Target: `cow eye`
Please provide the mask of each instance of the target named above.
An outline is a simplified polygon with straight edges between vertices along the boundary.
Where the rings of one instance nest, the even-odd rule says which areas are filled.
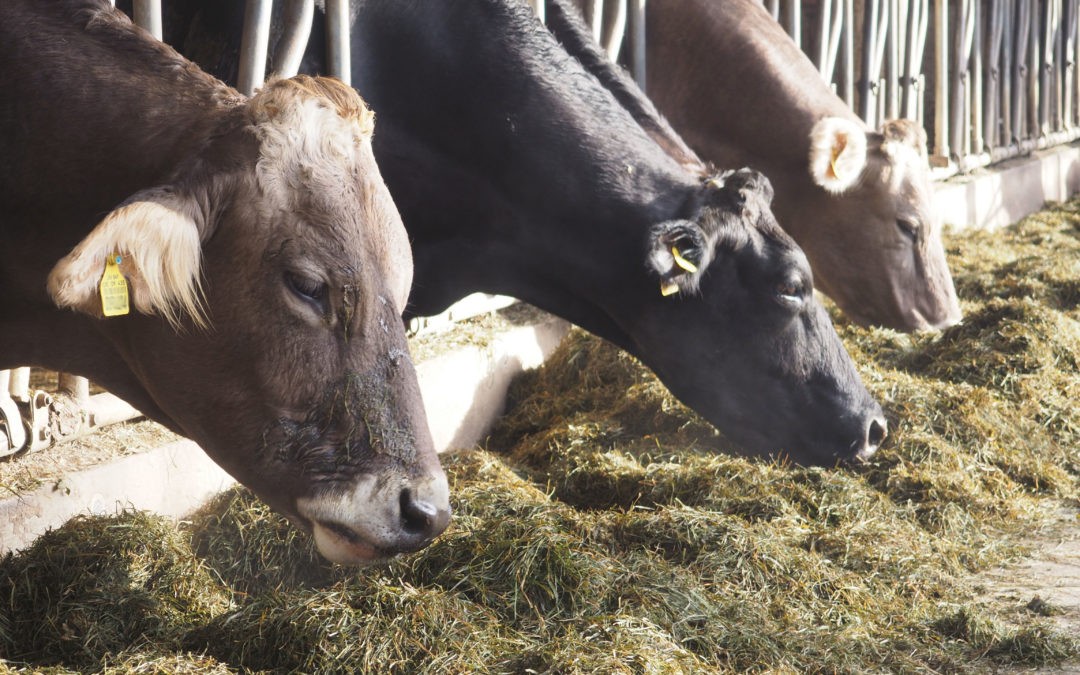
[[[806,295],[804,284],[798,279],[792,278],[778,283],[775,288],[775,295],[777,299],[782,305],[793,308],[798,308],[802,306]]]
[[[919,229],[915,223],[905,219],[897,219],[896,224],[901,233],[913,242],[918,241]]]
[[[301,299],[318,305],[320,309],[324,309],[324,306],[327,295],[327,286],[324,282],[298,274],[286,272],[285,277],[286,282],[291,291]]]

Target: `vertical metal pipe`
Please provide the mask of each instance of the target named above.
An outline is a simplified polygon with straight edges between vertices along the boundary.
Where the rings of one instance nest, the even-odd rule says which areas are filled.
[[[766,5],[767,9],[774,19],[775,20],[779,21],[780,15],[780,7],[779,0],[766,0]]]
[[[787,30],[798,47],[802,49],[801,22],[801,4],[800,0],[787,0]]]
[[[327,28],[327,55],[329,70],[329,74],[340,79],[346,84],[351,84],[351,62],[349,10],[349,0],[326,0]],[[541,12],[544,0],[540,0]]]
[[[1013,58],[1015,53],[1016,35],[1015,31],[1016,5],[1015,0],[1003,0],[1004,6],[1002,15],[1003,23],[1003,42],[1001,67],[1002,71],[1001,119],[1002,133],[1002,145],[1012,145],[1016,139],[1016,133],[1014,121],[1014,112],[1013,93],[1015,85],[1015,68]]]
[[[903,81],[903,103],[902,116],[913,120],[918,116],[916,87],[917,77],[921,69],[924,46],[918,42],[920,31],[921,12],[924,4],[924,0],[914,0],[910,5],[907,18],[907,42],[905,50]]]
[[[990,0],[987,34],[989,38],[984,62],[985,80],[983,126],[984,138],[987,150],[992,152],[1000,143],[1001,136],[999,126],[1001,68],[1003,33],[1003,0]]]
[[[589,7],[590,11],[589,18],[593,36],[597,44],[603,44],[604,0],[590,0]]]
[[[149,32],[157,39],[161,41],[163,34],[162,25],[161,0],[134,0],[133,5],[133,19],[135,23]]]
[[[946,0],[934,0],[935,32],[935,95],[934,99],[935,115],[934,154],[940,161],[947,161],[949,157],[949,103],[948,98],[949,92],[948,23],[948,8]]]
[[[901,16],[900,0],[888,0],[888,22],[886,30],[885,59],[885,85],[884,89],[885,105],[880,117],[892,119],[899,116],[899,86],[901,74],[900,60],[902,52],[904,23]]]
[[[646,0],[631,0],[629,22],[631,38],[631,57],[632,71],[636,82],[642,91],[646,90]]]
[[[828,47],[822,72],[827,82],[831,84],[835,92],[837,84],[836,66],[840,49],[841,40],[845,30],[843,9],[841,5],[841,0],[824,0],[833,6],[831,12],[832,18],[830,24],[827,28],[828,34]]]
[[[244,95],[250,95],[264,83],[272,6],[272,0],[247,0],[246,4],[241,46],[241,58],[239,66],[238,88]]]
[[[534,10],[537,16],[542,23],[546,23],[546,13],[545,0],[531,0]]]
[[[973,26],[970,50],[970,82],[971,90],[970,97],[971,113],[967,118],[967,123],[971,125],[972,132],[970,136],[972,153],[984,152],[985,144],[983,124],[983,72],[982,63],[983,39],[982,0],[974,0],[972,10],[972,22]]]
[[[973,33],[973,5],[978,0],[962,0],[958,15],[959,24],[956,31],[955,59],[951,79],[950,115],[952,152],[961,163],[968,151],[968,144],[970,140],[970,117],[967,104],[970,91],[970,58]]]
[[[67,373],[62,372],[58,374],[58,390],[72,397],[80,406],[85,406],[89,398],[89,383],[87,378]]]
[[[1065,59],[1065,72],[1064,76],[1065,88],[1063,93],[1064,105],[1063,115],[1065,128],[1070,129],[1077,125],[1077,102],[1075,98],[1078,92],[1077,81],[1077,48],[1080,42],[1077,38],[1078,22],[1078,11],[1080,11],[1080,3],[1076,0],[1069,0],[1066,6],[1068,16],[1066,20]]]
[[[312,26],[315,6],[313,0],[286,0],[285,4],[283,22],[285,31],[277,43],[272,70],[276,74],[283,77],[291,77],[297,73],[309,40]]]
[[[1041,66],[1038,12],[1038,6],[1029,0],[1028,1],[1029,34],[1027,38],[1028,66],[1026,77],[1026,89],[1027,105],[1025,106],[1026,124],[1025,132],[1029,140],[1035,141],[1039,134],[1039,114],[1038,110],[1039,92],[1039,81],[1041,73]]]
[[[844,100],[854,111],[855,107],[855,71],[854,48],[855,25],[853,0],[844,0],[843,9],[844,7],[843,21],[845,29],[843,33],[843,48],[845,69],[844,88]]]
[[[829,47],[831,40],[831,21],[833,0],[822,0],[819,5],[819,22],[818,27],[819,31],[818,52],[815,64],[827,82],[831,79],[831,70],[826,70],[826,66],[828,62]]]
[[[867,124],[872,127],[877,126],[874,116],[876,109],[876,85],[878,76],[874,69],[877,50],[878,34],[878,14],[880,10],[880,0],[866,0],[864,7],[864,17],[862,63],[861,67],[862,75],[858,83],[860,98],[860,115]]]
[[[604,49],[609,59],[613,62],[617,62],[619,57],[626,33],[627,15],[627,0],[615,0],[615,15],[610,29],[610,34],[605,37]]]
[[[31,370],[29,367],[20,367],[11,370],[9,385],[8,389],[12,398],[18,402],[25,403],[30,400],[29,385]]]

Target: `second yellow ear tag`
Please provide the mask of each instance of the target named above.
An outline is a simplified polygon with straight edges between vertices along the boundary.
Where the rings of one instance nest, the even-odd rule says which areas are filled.
[[[121,255],[112,256],[107,260],[106,267],[99,286],[103,314],[107,317],[129,314],[129,294],[127,281],[121,272],[118,265],[121,260]]]

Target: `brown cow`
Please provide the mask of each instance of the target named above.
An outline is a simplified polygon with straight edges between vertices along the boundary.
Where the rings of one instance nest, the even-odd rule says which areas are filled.
[[[854,321],[905,330],[947,327],[962,317],[941,241],[941,223],[934,212],[924,130],[909,120],[892,120],[874,133],[826,85],[816,68],[757,0],[664,0],[647,4],[647,95],[700,156],[721,166],[751,166],[767,174],[775,189],[774,211],[781,225],[794,237],[810,259],[816,287],[830,296]]]
[[[0,5],[0,328],[0,367],[30,364],[88,375],[162,423],[196,440],[223,468],[300,526],[312,532],[320,552],[334,562],[365,563],[423,547],[449,524],[447,480],[434,453],[400,317],[411,284],[412,264],[406,233],[371,154],[373,116],[354,91],[335,80],[304,77],[273,82],[248,101],[145,33],[102,0],[4,0]],[[121,273],[118,299],[99,289]],[[130,313],[122,314],[124,288],[130,288]]]

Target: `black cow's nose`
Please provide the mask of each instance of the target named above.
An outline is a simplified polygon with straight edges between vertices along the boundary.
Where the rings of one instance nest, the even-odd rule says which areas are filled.
[[[401,491],[400,498],[401,528],[407,533],[427,541],[441,533],[448,526],[450,514],[448,510],[444,510],[421,498],[410,489],[406,488]]]
[[[856,455],[856,459],[861,460],[869,459],[878,449],[886,437],[888,432],[887,427],[887,422],[884,417],[879,414],[870,417],[867,426],[862,449]]]

